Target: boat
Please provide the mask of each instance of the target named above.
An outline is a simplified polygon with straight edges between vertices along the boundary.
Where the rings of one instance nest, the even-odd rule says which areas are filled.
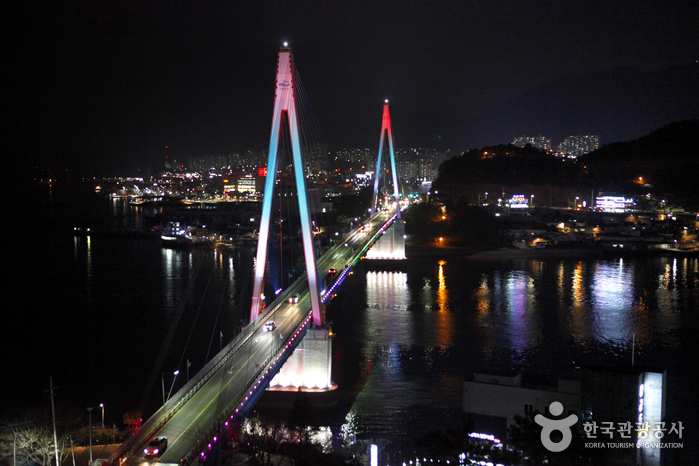
[[[190,244],[190,240],[186,233],[186,231],[180,223],[181,222],[169,222],[162,231],[160,236],[162,245],[171,247],[184,246]]]

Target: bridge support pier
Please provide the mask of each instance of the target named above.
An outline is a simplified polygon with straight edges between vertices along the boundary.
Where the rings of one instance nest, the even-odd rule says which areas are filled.
[[[307,329],[307,334],[271,381],[261,402],[264,405],[291,406],[295,400],[297,392],[301,391],[307,394],[314,405],[329,405],[337,403],[337,385],[332,383],[332,342],[333,334],[328,327],[321,326]]]
[[[406,259],[405,250],[405,221],[397,217],[393,223],[376,242],[366,255],[366,259],[371,260],[402,260]]]

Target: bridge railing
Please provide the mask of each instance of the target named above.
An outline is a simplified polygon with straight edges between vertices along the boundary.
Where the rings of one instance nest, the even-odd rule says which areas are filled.
[[[136,434],[112,454],[109,460],[110,464],[114,464],[120,458],[125,461],[138,452],[141,446],[148,442],[162,427],[218,370],[231,357],[246,343],[267,317],[278,309],[281,304],[281,300],[276,306],[270,306],[264,314],[262,319],[258,319],[244,328],[242,332],[238,335],[220,352],[211,360],[187,383],[179,390],[145,422]]]
[[[212,443],[216,441],[217,433],[221,433],[226,422],[237,422],[252,408],[283,364],[293,352],[303,338],[308,327],[312,321],[312,314],[310,310],[297,320],[294,326],[294,331],[289,334],[277,351],[271,353],[249,380],[244,390],[227,405],[221,412],[214,423],[204,435],[199,439],[195,445],[181,460],[181,465],[191,465],[199,456],[204,455],[204,451],[207,447],[211,449]]]

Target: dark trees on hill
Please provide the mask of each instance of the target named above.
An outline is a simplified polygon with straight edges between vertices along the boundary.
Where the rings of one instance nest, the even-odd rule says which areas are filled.
[[[521,148],[510,145],[502,145],[470,150],[443,163],[432,189],[448,196],[472,204],[481,204],[487,200],[492,204],[504,194],[507,199],[515,194],[534,195],[535,204],[541,205],[567,207],[571,199],[591,192],[631,196],[641,195],[668,200],[668,204],[680,205],[688,209],[699,209],[699,192],[696,175],[699,171],[699,120],[693,119],[670,124],[637,140],[610,144],[579,158],[575,161],[558,158],[528,146]]]
[[[521,148],[511,145],[501,145],[466,152],[443,163],[440,168],[439,176],[432,189],[449,196],[453,199],[461,199],[471,204],[480,204],[487,200],[493,203],[505,193],[506,198],[515,194],[534,195],[536,199],[540,199],[550,205],[565,205],[570,196],[572,187],[584,184],[585,176],[582,167],[571,161],[558,158],[528,146]]]

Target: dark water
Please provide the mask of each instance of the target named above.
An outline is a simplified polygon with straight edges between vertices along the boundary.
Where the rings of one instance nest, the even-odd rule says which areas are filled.
[[[454,426],[461,421],[462,385],[464,376],[473,370],[525,370],[556,376],[569,376],[587,364],[622,365],[630,364],[632,334],[636,335],[636,364],[668,369],[667,421],[681,420],[685,427],[685,449],[696,453],[697,408],[695,388],[698,381],[695,347],[699,320],[699,267],[698,260],[667,257],[596,260],[517,260],[490,262],[438,257],[410,261],[406,272],[374,272],[359,268],[344,284],[327,310],[334,329],[334,379],[341,387],[342,402],[336,417],[355,426],[358,436],[387,439],[395,450],[410,450],[413,440],[430,428]],[[143,404],[147,416],[160,406],[163,385],[169,392],[175,368],[183,372],[174,381],[174,391],[184,382],[187,359],[195,372],[234,335],[249,306],[239,302],[240,289],[246,279],[245,258],[207,249],[183,251],[162,248],[157,240],[116,237],[74,237],[65,233],[71,223],[88,216],[120,228],[143,228],[148,216],[122,203],[92,200],[76,205],[55,201],[38,205],[33,227],[7,245],[11,273],[3,321],[0,403],[6,406],[46,402],[49,374],[60,387],[58,399],[79,409],[105,403],[106,424],[120,423],[122,414]]]
[[[389,438],[399,450],[411,450],[412,440],[429,428],[456,426],[461,420],[462,385],[464,374],[479,370],[531,371],[555,377],[573,376],[585,365],[630,365],[632,338],[636,335],[635,364],[668,369],[667,420],[682,420],[684,425],[697,425],[695,390],[697,380],[695,346],[699,317],[699,265],[696,259],[663,257],[638,259],[581,260],[517,260],[486,262],[462,258],[412,260],[407,272],[377,272],[357,271],[330,306],[328,314],[338,332],[335,342],[337,377],[343,387],[354,386],[357,394],[347,419],[358,419],[359,431],[375,438]],[[684,436],[687,449],[694,443],[691,434]]]

